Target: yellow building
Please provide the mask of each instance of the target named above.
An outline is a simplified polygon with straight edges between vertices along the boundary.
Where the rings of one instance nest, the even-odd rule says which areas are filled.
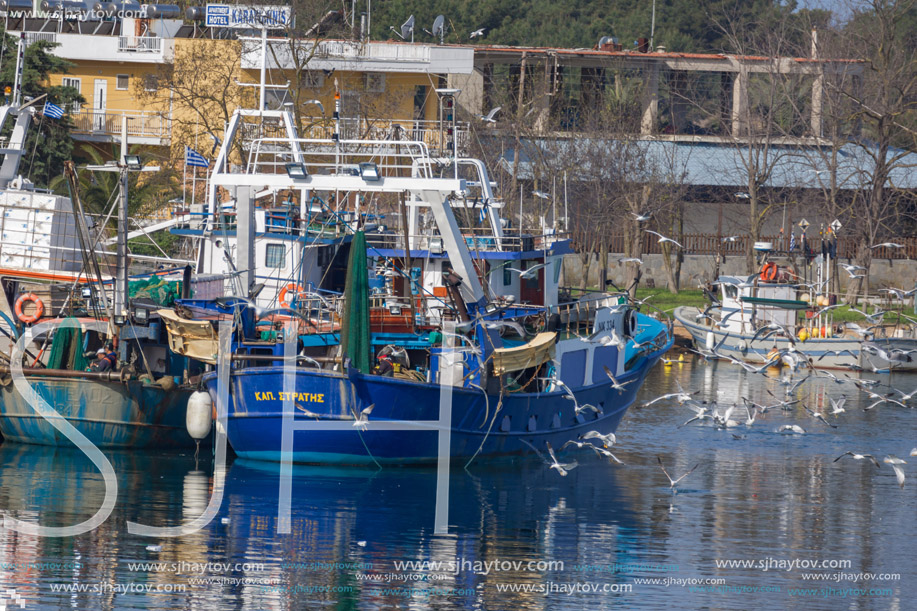
[[[69,110],[75,123],[74,140],[109,144],[120,140],[122,120],[128,119],[128,143],[156,147],[163,156],[180,159],[187,145],[209,157],[215,137],[220,138],[226,120],[238,104],[257,107],[261,71],[261,41],[256,38],[238,39],[245,30],[219,31],[170,19],[105,18],[95,23],[85,17],[79,21],[27,19],[9,20],[10,35],[25,30],[27,41],[46,40],[59,45],[51,52],[74,63],[68,74],[50,75],[51,85],[71,85],[79,90],[87,102]],[[295,41],[285,38],[269,38],[266,56],[267,107],[291,105],[304,137],[330,137],[336,126],[342,138],[358,137],[422,139],[437,147],[444,141],[440,101],[434,90],[445,87],[453,75],[470,75],[474,68],[474,49],[468,47],[414,43],[335,40]],[[339,94],[340,121],[334,121],[336,87]]]

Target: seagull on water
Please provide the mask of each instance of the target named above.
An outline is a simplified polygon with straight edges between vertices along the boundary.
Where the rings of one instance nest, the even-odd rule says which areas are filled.
[[[666,470],[662,461],[661,457],[657,455],[657,460],[662,471],[666,476],[670,483],[670,489],[674,490],[677,484],[683,479],[692,473],[699,465],[699,463],[678,478],[673,480]]]
[[[869,454],[861,454],[850,451],[848,451],[843,454],[832,461],[837,462],[845,456],[850,456],[854,459],[858,460],[869,459],[874,464],[876,468],[880,468],[880,464],[874,456]]]

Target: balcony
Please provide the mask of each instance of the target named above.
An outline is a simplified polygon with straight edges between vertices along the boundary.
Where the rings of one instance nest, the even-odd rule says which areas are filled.
[[[118,51],[132,53],[152,53],[161,54],[162,50],[162,38],[155,36],[119,36],[119,44]]]
[[[128,36],[94,35],[47,32],[32,32],[26,31],[26,41],[30,44],[40,39],[57,44],[50,52],[59,57],[74,61],[117,61],[127,63],[158,63],[171,61],[174,53],[174,39],[155,36]],[[9,31],[11,35],[18,36],[19,32]]]
[[[129,143],[144,144],[158,146],[166,146],[170,145],[171,129],[171,121],[165,113],[141,111],[122,111],[118,110],[98,111],[84,109],[79,112],[70,114],[75,126],[72,133],[74,140],[101,142],[115,142],[120,141],[122,118],[127,117],[128,121],[127,130]]]

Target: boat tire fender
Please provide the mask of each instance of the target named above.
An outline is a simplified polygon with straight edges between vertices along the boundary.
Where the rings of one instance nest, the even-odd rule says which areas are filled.
[[[560,323],[560,315],[556,313],[549,315],[545,328],[545,331],[550,332],[556,331]]]
[[[634,310],[629,309],[624,313],[623,322],[623,333],[629,337],[635,337],[637,330],[637,316]]]
[[[31,292],[20,295],[15,303],[14,312],[19,320],[24,323],[30,324],[40,319],[44,312],[44,305],[41,299]],[[23,305],[28,302],[33,302],[36,308],[34,313],[30,315],[23,314]]]

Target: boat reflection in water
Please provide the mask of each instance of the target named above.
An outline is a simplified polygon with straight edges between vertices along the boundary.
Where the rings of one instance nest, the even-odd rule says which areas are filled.
[[[561,478],[536,459],[510,464],[475,464],[470,471],[451,470],[449,535],[433,535],[436,470],[408,468],[379,470],[293,466],[290,534],[279,534],[278,504],[281,465],[238,460],[229,467],[220,514],[199,532],[172,538],[152,539],[128,534],[126,522],[172,527],[202,514],[213,492],[212,463],[194,461],[190,454],[112,451],[106,453],[119,477],[118,502],[111,516],[97,529],[74,538],[34,538],[5,529],[0,535],[0,586],[15,588],[27,602],[88,608],[119,608],[298,609],[324,603],[393,608],[408,600],[436,600],[437,608],[465,608],[473,602],[491,608],[506,595],[496,591],[495,583],[547,584],[564,575],[572,579],[570,566],[585,561],[605,564],[625,552],[637,524],[607,464],[584,464],[571,477]],[[79,451],[60,448],[0,444],[0,502],[6,515],[45,525],[61,526],[81,522],[97,511],[105,495],[104,482],[90,461]],[[523,609],[543,600],[544,592],[514,594]],[[50,585],[90,586],[87,592],[52,591]],[[396,566],[402,561],[428,564],[411,568]],[[129,584],[134,584],[134,592],[118,592]],[[547,562],[564,562],[565,569]]]

